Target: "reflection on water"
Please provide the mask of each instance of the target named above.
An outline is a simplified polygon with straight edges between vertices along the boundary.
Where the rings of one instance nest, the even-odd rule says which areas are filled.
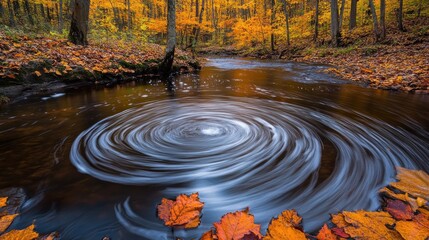
[[[38,97],[6,107],[0,111],[0,168],[5,170],[0,175],[0,187],[23,186],[31,198],[13,227],[22,227],[35,219],[39,232],[59,231],[65,239],[98,239],[105,235],[118,239],[134,239],[138,236],[149,239],[172,239],[171,231],[156,219],[155,208],[162,197],[173,197],[181,193],[199,192],[205,204],[201,226],[196,230],[175,232],[175,237],[194,238],[206,230],[225,213],[249,206],[257,221],[266,227],[271,217],[288,208],[295,208],[304,218],[304,226],[307,231],[317,230],[330,214],[346,209],[374,209],[378,207],[377,190],[393,179],[396,165],[429,170],[429,119],[429,98],[425,96],[411,95],[366,89],[320,73],[323,66],[237,59],[211,59],[199,75],[180,76],[176,81],[174,90],[156,80],[128,84],[108,89],[87,89]]]

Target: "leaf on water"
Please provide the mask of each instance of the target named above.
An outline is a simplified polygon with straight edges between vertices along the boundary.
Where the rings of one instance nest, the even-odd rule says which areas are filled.
[[[11,214],[13,215],[9,215],[1,216],[0,219],[0,234],[4,232],[12,223],[14,219],[19,215],[17,214]]]
[[[260,233],[260,225],[254,223],[254,216],[249,213],[249,209],[246,209],[242,211],[237,211],[233,213],[228,213],[221,218],[220,222],[214,223],[216,231],[216,235],[219,240],[241,240],[246,234],[253,233],[258,236],[262,237]]]
[[[163,220],[165,225],[171,227],[176,227],[193,228],[197,227],[200,223],[200,215],[204,204],[199,200],[198,193],[194,193],[189,196],[182,194],[178,196],[175,201],[163,198],[161,204],[157,208],[158,213],[158,217]]]
[[[414,215],[412,210],[410,206],[402,201],[398,200],[389,200],[388,198],[387,203],[387,205],[385,209],[385,210],[397,220],[410,220],[412,219]]]
[[[400,235],[396,231],[389,229],[386,225],[394,226],[395,220],[386,212],[368,212],[360,210],[356,212],[348,212],[346,211],[342,212],[344,219],[349,225],[344,228],[345,232],[353,238],[372,239],[400,239]]]
[[[7,204],[7,199],[9,198],[5,197],[0,197],[0,208],[5,207]]]
[[[338,228],[343,228],[349,225],[348,224],[345,220],[344,217],[345,216],[341,213],[337,213],[339,214],[332,214],[331,217],[331,221],[335,224],[336,224]]]
[[[337,237],[325,223],[324,225],[319,232],[316,237],[319,240],[336,240],[337,238]]]
[[[248,232],[250,233],[245,234],[241,240],[262,240],[262,238],[261,234],[257,233],[259,234],[257,234],[253,232]]]
[[[405,202],[408,202],[411,207],[413,211],[416,211],[418,208],[423,206],[426,205],[427,201],[419,197],[416,199],[409,196],[408,193],[403,194],[401,193],[396,193],[386,187],[384,187],[384,188],[380,190],[380,193],[384,194],[389,197],[395,199],[401,200]]]
[[[418,210],[420,213],[414,216],[413,221],[398,221],[396,224],[395,228],[405,240],[425,240],[429,238],[429,211],[422,208]]]
[[[398,182],[393,182],[389,184],[392,186],[415,197],[419,197],[429,201],[429,175],[423,171],[419,170],[411,170],[400,167],[397,167],[398,174],[397,175]]]
[[[333,233],[341,238],[350,238],[350,235],[346,233],[345,233],[343,228],[334,227],[331,229]]]
[[[301,229],[301,223],[302,219],[295,210],[284,210],[277,218],[273,218],[269,224],[266,236],[262,239],[267,240],[281,240],[294,239],[298,240],[302,239],[306,239],[305,235]]]
[[[31,240],[35,239],[39,237],[39,235],[38,233],[34,231],[35,226],[33,224],[22,230],[13,230],[0,236],[0,240]]]
[[[213,240],[217,239],[217,238],[213,232],[214,231],[210,230],[206,232],[205,232],[200,239],[201,240]]]

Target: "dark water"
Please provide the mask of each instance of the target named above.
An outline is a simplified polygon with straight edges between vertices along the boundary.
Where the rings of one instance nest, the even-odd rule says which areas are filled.
[[[201,226],[196,230],[175,232],[176,237],[197,238],[225,213],[249,207],[264,230],[271,217],[286,209],[294,208],[303,216],[305,230],[314,231],[330,218],[328,214],[344,210],[368,209],[373,210],[378,208],[377,190],[394,179],[396,166],[429,170],[429,97],[368,89],[319,73],[325,66],[230,59],[211,59],[199,75],[179,76],[173,89],[156,80],[136,82],[110,88],[70,90],[53,96],[35,96],[25,101],[4,107],[0,110],[0,187],[23,187],[30,196],[12,227],[21,228],[35,221],[38,232],[59,231],[64,239],[99,239],[106,235],[116,239],[173,239],[172,233],[156,217],[156,206],[163,197],[173,197],[181,193],[199,192],[205,204]]]

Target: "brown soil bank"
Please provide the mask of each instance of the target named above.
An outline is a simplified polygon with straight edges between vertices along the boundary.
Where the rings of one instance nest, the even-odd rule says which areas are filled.
[[[82,84],[92,84],[109,83],[148,76],[156,76],[158,72],[158,66],[165,52],[161,46],[154,44],[141,45],[128,43],[118,43],[91,45],[86,47],[74,45],[65,40],[42,37],[31,38],[27,36],[8,36],[0,31],[0,102],[5,102],[20,95],[25,91],[38,91],[51,88],[57,88],[65,85]],[[192,72],[200,69],[199,63],[185,52],[177,51],[173,68],[176,73]]]

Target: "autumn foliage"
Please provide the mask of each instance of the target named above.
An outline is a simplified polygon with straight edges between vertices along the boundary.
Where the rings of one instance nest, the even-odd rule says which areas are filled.
[[[429,175],[422,171],[412,170],[398,167],[397,182],[393,182],[381,191],[384,201],[384,208],[374,212],[361,210],[355,211],[345,211],[331,215],[331,221],[323,226],[315,236],[304,232],[302,226],[302,219],[295,210],[285,210],[276,217],[272,219],[264,237],[261,232],[260,225],[255,223],[255,219],[248,208],[243,210],[225,214],[218,222],[214,223],[212,228],[201,236],[200,240],[290,240],[311,239],[326,240],[349,239],[400,239],[427,240],[429,236],[429,208],[427,204],[429,197]],[[181,226],[187,228],[186,225],[199,219],[203,205],[199,200],[197,192],[189,196],[181,194],[174,200],[162,199],[162,203],[158,207],[158,217],[164,221],[166,226],[172,227]],[[421,199],[415,210],[411,207],[410,203],[414,203]],[[386,189],[392,192],[397,192],[397,195],[391,194]],[[403,195],[408,196],[408,201]],[[193,227],[199,226],[192,224]]]

